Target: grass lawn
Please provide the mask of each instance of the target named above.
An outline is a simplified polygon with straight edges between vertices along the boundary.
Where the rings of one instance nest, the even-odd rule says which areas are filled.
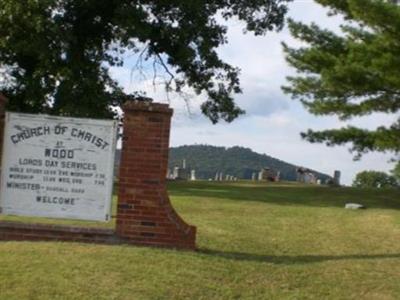
[[[390,190],[364,190],[349,188],[332,188],[290,184],[256,184],[249,182],[225,183],[201,182],[179,182],[168,185],[173,204],[183,218],[198,228],[197,243],[199,248],[198,252],[190,252],[127,246],[103,246],[88,244],[36,242],[0,242],[0,299],[232,299],[400,299],[400,191]],[[364,203],[368,209],[353,211],[343,209],[346,202]],[[1,216],[0,219],[32,221],[36,219]],[[72,223],[82,225],[82,222],[58,221],[56,223]]]

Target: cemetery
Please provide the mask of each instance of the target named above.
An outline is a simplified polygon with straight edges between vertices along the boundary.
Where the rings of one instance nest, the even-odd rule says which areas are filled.
[[[304,1],[282,0],[239,1],[87,1],[67,0],[31,1],[0,0],[0,300],[49,299],[386,299],[400,299],[400,45],[400,0],[322,0]]]
[[[8,167],[9,180],[3,177],[1,195],[2,213],[0,217],[0,282],[1,298],[18,299],[40,294],[40,299],[69,298],[127,299],[136,298],[162,298],[259,299],[288,297],[292,295],[302,298],[311,294],[318,298],[329,295],[333,298],[347,298],[347,290],[351,287],[352,298],[362,295],[397,298],[400,294],[397,282],[400,255],[398,226],[400,218],[399,202],[400,190],[369,190],[345,187],[337,188],[306,184],[303,179],[298,182],[269,181],[267,176],[269,169],[262,169],[260,181],[248,180],[238,181],[230,175],[216,174],[215,182],[200,180],[173,180],[166,185],[169,120],[172,112],[167,106],[154,103],[131,103],[124,106],[127,112],[120,166],[118,190],[108,207],[100,203],[99,210],[82,208],[75,211],[88,189],[88,180],[98,188],[107,187],[107,178],[112,178],[114,160],[104,161],[108,174],[97,161],[79,162],[80,151],[74,150],[74,154],[49,158],[47,150],[51,143],[60,144],[62,140],[41,140],[43,158],[20,158],[16,150],[10,154],[7,147],[25,142],[14,143],[6,122],[5,137],[10,139],[10,144],[5,143],[3,169]],[[104,137],[102,144],[79,138],[79,143],[90,144],[89,149],[105,150],[101,145],[116,143]],[[38,262],[34,270],[24,271],[30,261]],[[354,212],[357,201],[369,209]],[[33,197],[34,204],[14,205]],[[25,284],[19,288],[9,288],[22,279]],[[30,117],[26,115],[12,116],[6,114],[6,118]],[[93,282],[104,282],[100,287],[93,288]],[[151,133],[158,132],[155,136],[165,140],[153,139]],[[68,126],[64,124],[64,133],[68,132]],[[337,171],[335,177],[338,182],[340,175]],[[172,198],[172,206],[168,198],[167,192]],[[386,277],[375,277],[384,272]],[[41,274],[54,274],[46,278]],[[151,285],[158,281],[157,288]],[[324,280],[332,284],[321,284]],[[42,278],[38,284],[37,275]],[[357,268],[349,272],[356,264]]]

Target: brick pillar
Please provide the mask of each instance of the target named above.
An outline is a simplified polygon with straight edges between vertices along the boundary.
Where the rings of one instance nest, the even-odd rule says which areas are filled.
[[[143,245],[190,249],[195,249],[195,243],[196,227],[186,224],[175,211],[170,203],[166,188],[166,177],[168,162],[170,128],[172,111],[166,104],[134,101],[123,105],[124,115],[122,151],[120,165],[119,186],[116,231],[117,236],[122,240],[130,243]]]

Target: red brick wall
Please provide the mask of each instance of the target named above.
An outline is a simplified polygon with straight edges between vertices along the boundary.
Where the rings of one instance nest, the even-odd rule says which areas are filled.
[[[8,240],[21,241],[25,240],[34,241],[63,241],[82,242],[91,243],[112,244],[116,244],[122,242],[115,235],[115,231],[111,229],[93,228],[89,227],[85,228],[79,227],[48,224],[33,224],[3,221],[0,224],[0,240]]]
[[[170,126],[172,111],[167,105],[144,102],[132,102],[124,106],[124,117],[123,146],[121,155],[119,184],[118,207],[116,225],[116,230],[40,224],[27,224],[12,222],[0,222],[0,240],[54,240],[110,244],[125,243],[141,245],[187,249],[195,249],[195,242],[196,228],[185,223],[174,210],[170,203],[166,188],[166,176],[168,161]],[[4,118],[4,107],[7,100],[0,97],[0,142],[3,138]]]
[[[130,242],[146,245],[162,246],[191,249],[195,249],[195,240],[196,228],[185,223],[174,210],[170,203],[166,188],[166,177],[168,161],[170,128],[172,112],[168,105],[145,102],[133,102],[123,106],[124,114],[123,142],[120,166],[119,185],[119,198],[117,216],[116,232],[119,237]]]

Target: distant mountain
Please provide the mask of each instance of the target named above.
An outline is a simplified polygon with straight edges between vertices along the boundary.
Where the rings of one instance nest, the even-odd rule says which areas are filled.
[[[280,172],[280,180],[295,181],[297,177],[296,168],[301,167],[283,161],[264,154],[257,153],[248,148],[240,147],[236,146],[231,148],[219,147],[207,145],[190,145],[170,148],[169,157],[169,163],[168,167],[172,170],[176,166],[181,166],[185,158],[187,169],[195,169],[197,179],[214,179],[216,173],[221,172],[243,179],[251,179],[252,173],[259,172],[261,168],[268,167]],[[313,171],[316,176],[324,182],[327,179],[331,179],[331,176],[315,171]],[[120,149],[117,149],[115,162],[116,174],[120,159]]]
[[[172,169],[176,166],[181,166],[185,158],[187,169],[192,169],[196,170],[196,177],[199,179],[206,179],[215,177],[216,172],[221,172],[243,179],[251,179],[253,172],[259,172],[262,168],[267,167],[281,172],[280,180],[295,181],[297,176],[296,168],[299,167],[267,155],[254,152],[251,149],[237,146],[231,148],[219,147],[207,145],[190,145],[171,148],[169,154],[169,168]],[[331,179],[331,176],[315,171],[313,171],[317,178],[322,180],[323,182],[327,179]]]

